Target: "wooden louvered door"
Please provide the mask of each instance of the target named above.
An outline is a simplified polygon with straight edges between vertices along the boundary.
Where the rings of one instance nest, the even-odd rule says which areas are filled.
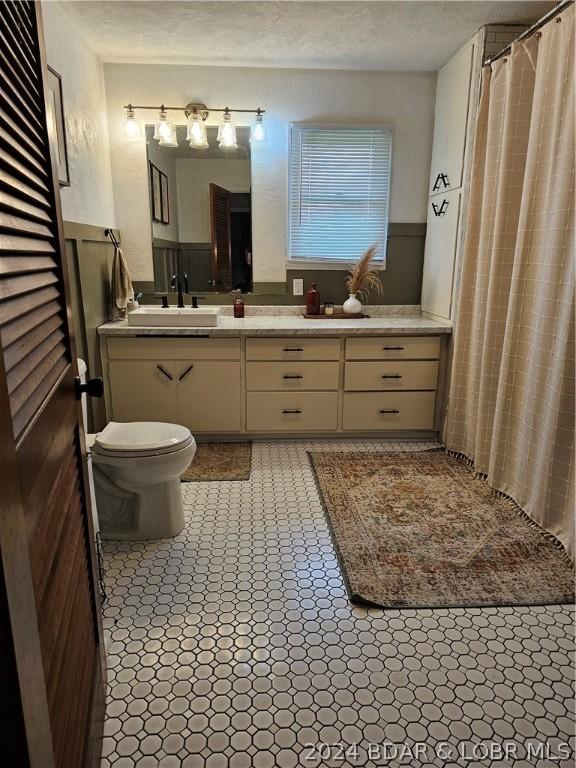
[[[0,544],[0,729],[3,734],[1,764],[15,768],[79,768],[99,762],[104,700],[104,660],[94,536],[87,483],[82,416],[75,385],[76,367],[74,342],[70,333],[62,222],[53,148],[54,137],[49,137],[46,118],[45,58],[39,5],[21,0],[0,3]]]
[[[229,290],[231,286],[232,270],[231,235],[231,225],[230,208],[231,192],[215,184],[209,183],[210,199],[212,252],[212,277],[214,287],[219,290]]]

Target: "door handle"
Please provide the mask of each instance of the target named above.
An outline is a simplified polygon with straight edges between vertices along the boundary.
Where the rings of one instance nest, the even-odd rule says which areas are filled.
[[[103,379],[100,377],[89,378],[85,383],[82,383],[80,377],[75,377],[74,381],[75,389],[76,399],[80,400],[83,394],[85,394],[90,397],[102,397],[104,392]]]
[[[403,351],[405,347],[401,346],[384,346],[382,349],[385,351],[390,351],[394,350]]]
[[[400,411],[397,409],[382,409],[378,412],[381,414],[398,414]]]
[[[398,374],[386,374],[381,376],[382,379],[401,379],[402,377],[402,375]]]
[[[283,379],[303,379],[303,376],[301,375],[295,374],[297,375],[293,375],[285,374],[287,375],[283,375]]]
[[[184,372],[177,378],[179,382],[184,380],[194,367],[192,363],[188,368],[186,368]]]
[[[156,366],[159,371],[167,378],[171,381],[173,381],[173,378],[168,371],[160,365],[158,363]]]
[[[282,412],[282,414],[301,414],[302,412],[301,410],[297,409],[284,409]]]

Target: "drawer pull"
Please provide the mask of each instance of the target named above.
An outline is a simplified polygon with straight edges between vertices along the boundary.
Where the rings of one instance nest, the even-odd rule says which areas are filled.
[[[283,409],[282,412],[282,414],[301,414],[302,412],[301,410],[297,409]]]
[[[194,367],[193,363],[177,378],[179,382],[184,380]]]
[[[397,409],[382,409],[378,412],[381,414],[398,414],[400,411]]]
[[[401,379],[402,377],[402,375],[398,374],[385,374],[380,377],[383,379]]]
[[[285,375],[283,375],[283,379],[303,379],[303,376],[298,374],[293,375],[287,374]]]
[[[171,381],[173,381],[173,378],[168,371],[160,365],[158,363],[156,366],[159,371],[167,378]]]
[[[284,353],[285,352],[302,352],[304,351],[303,348],[288,348],[287,347],[283,348]]]
[[[405,347],[401,346],[384,346],[382,349],[385,351],[390,351],[394,350],[403,351]]]

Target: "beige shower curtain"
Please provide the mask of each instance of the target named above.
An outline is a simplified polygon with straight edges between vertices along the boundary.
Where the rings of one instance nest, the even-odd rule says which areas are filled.
[[[445,435],[447,448],[466,455],[494,488],[509,495],[535,521],[561,541],[573,558],[574,554],[574,215],[575,143],[574,8],[573,4],[531,37],[512,46],[511,55],[484,68],[481,99],[477,124],[469,207],[454,340],[454,354]]]

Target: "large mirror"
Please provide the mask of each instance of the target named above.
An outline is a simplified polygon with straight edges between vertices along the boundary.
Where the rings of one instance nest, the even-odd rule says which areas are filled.
[[[195,294],[236,290],[251,292],[252,285],[251,174],[249,128],[236,127],[238,149],[220,148],[217,141],[217,127],[208,126],[208,149],[191,148],[186,139],[186,126],[177,126],[175,146],[162,146],[153,138],[155,126],[146,126],[149,194],[151,211],[155,293],[166,293],[174,290],[176,274],[188,292]]]

